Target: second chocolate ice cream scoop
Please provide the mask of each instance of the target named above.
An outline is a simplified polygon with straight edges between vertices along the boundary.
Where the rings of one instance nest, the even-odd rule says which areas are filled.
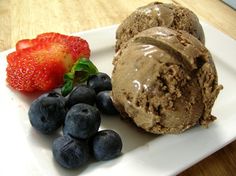
[[[205,39],[203,30],[198,18],[193,12],[186,8],[172,4],[169,4],[157,2],[154,2],[142,7],[137,9],[131,14],[121,23],[116,32],[116,52],[120,49],[122,45],[135,35],[142,31],[152,27],[164,26],[172,29],[179,30],[183,30],[191,34],[201,41],[204,45]]]

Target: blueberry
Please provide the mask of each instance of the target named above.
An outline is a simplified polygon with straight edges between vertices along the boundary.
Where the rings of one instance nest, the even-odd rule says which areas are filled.
[[[40,97],[33,101],[28,112],[29,119],[32,126],[39,131],[45,134],[48,134],[53,132],[60,127],[63,123],[66,115],[65,102],[65,98],[63,97],[59,94],[55,92],[51,92],[51,93],[44,94],[40,96]]]
[[[96,97],[96,104],[99,110],[102,112],[106,114],[113,115],[118,114],[118,112],[114,106],[112,100],[110,96],[110,91],[101,91],[103,92],[99,92]]]
[[[120,136],[115,131],[111,130],[102,130],[104,131],[99,131],[94,137],[92,142],[93,154],[96,160],[107,160],[112,159],[120,155],[122,148],[122,142]]]
[[[93,75],[88,78],[87,85],[95,90],[96,94],[97,93],[104,90],[110,90],[112,89],[111,78],[105,73],[98,73],[97,75]]]
[[[94,90],[90,88],[85,85],[78,85],[71,93],[68,98],[67,102],[66,103],[68,108],[72,107],[74,105],[79,103],[83,103],[87,104],[92,105],[95,103],[96,95],[95,91]]]
[[[65,136],[59,137],[54,140],[52,148],[54,158],[59,164],[66,168],[77,168],[79,167],[88,161],[89,157],[89,154],[88,147],[85,141],[79,140],[74,139],[66,135]]]
[[[100,114],[97,108],[87,104],[76,104],[69,110],[66,116],[63,131],[63,133],[71,136],[76,138],[85,139],[90,137],[95,134],[98,130],[101,122],[101,119]]]

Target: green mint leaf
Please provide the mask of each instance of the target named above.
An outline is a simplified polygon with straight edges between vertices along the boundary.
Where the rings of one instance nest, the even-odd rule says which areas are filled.
[[[74,78],[74,73],[70,72],[66,73],[64,76],[64,80],[73,80]]]
[[[64,84],[61,90],[63,96],[65,96],[69,94],[73,89],[74,85],[77,83],[82,83],[86,81],[90,75],[93,75],[98,73],[98,69],[96,67],[89,59],[85,58],[81,58],[74,64],[70,72],[66,73],[64,76]]]
[[[85,58],[80,58],[82,59],[78,60],[72,68],[73,71],[81,71],[88,72],[90,74],[95,74],[99,71],[98,70],[94,64],[89,60]]]
[[[69,80],[65,81],[65,82],[62,88],[61,89],[62,96],[67,96],[73,89],[73,80]]]

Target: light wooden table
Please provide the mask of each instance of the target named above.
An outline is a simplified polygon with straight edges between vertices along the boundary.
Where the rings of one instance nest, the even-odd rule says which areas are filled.
[[[153,1],[147,0],[113,0],[115,1],[107,0],[43,0],[37,1],[31,0],[0,0],[0,23],[1,27],[0,32],[0,51],[2,51],[14,47],[17,40],[24,38],[31,38],[40,33],[51,31],[69,34],[69,33],[81,31],[120,23],[123,19],[138,7]],[[199,18],[206,21],[228,35],[235,39],[236,39],[236,12],[225,4],[218,0],[167,0],[162,2],[172,2],[177,3],[189,8],[197,14]],[[233,175],[236,171],[236,140],[234,142],[180,174],[181,176],[194,175]]]

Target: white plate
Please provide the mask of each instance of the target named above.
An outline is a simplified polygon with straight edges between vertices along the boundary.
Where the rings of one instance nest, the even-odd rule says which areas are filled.
[[[0,158],[1,164],[0,175],[22,175],[26,176],[39,175],[46,175],[50,176],[63,175],[71,176],[78,175],[107,175],[112,176],[119,175],[132,175],[141,176],[146,175],[150,176],[163,175],[173,175],[182,171],[221,148],[232,141],[236,139],[236,117],[235,113],[236,95],[235,91],[236,83],[236,42],[232,39],[206,23],[202,23],[206,37],[206,45],[212,54],[218,71],[219,81],[224,87],[219,96],[213,108],[213,114],[219,118],[207,129],[198,126],[180,135],[164,135],[160,136],[150,135],[142,132],[132,125],[128,124],[117,117],[103,117],[101,128],[108,129],[114,129],[120,134],[123,140],[123,155],[113,160],[104,162],[91,162],[87,165],[79,169],[73,170],[62,169],[53,159],[51,151],[51,144],[56,135],[50,136],[41,135],[32,128],[28,120],[27,112],[33,96],[20,94],[7,86],[5,81],[6,55],[13,50],[9,50],[1,53],[0,66],[0,96],[1,118],[0,136],[1,142]],[[108,27],[84,32],[76,34],[88,40],[92,51],[92,59],[98,67],[100,71],[111,74],[112,68],[112,61],[114,53],[115,34],[116,26]]]

